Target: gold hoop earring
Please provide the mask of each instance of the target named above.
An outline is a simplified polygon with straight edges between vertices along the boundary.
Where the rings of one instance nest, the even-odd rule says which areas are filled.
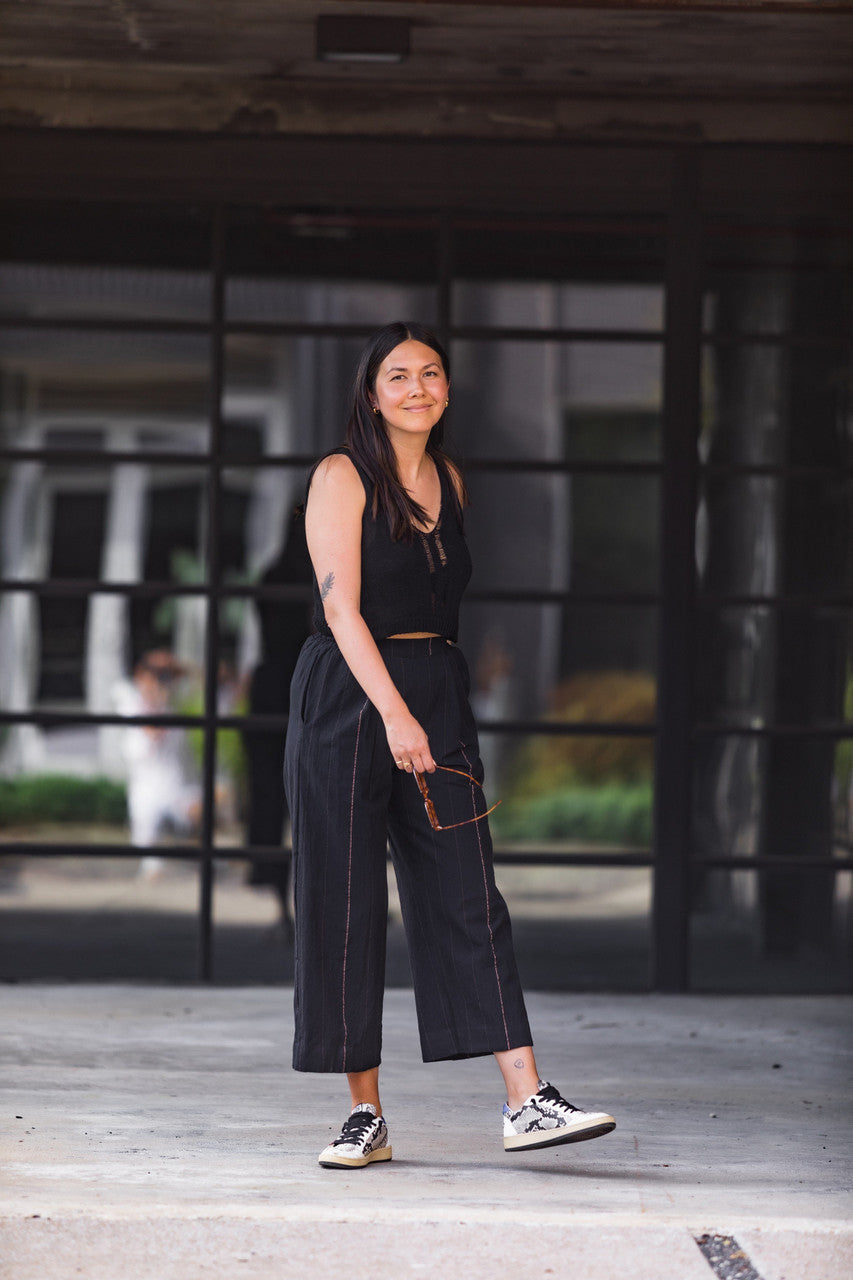
[[[371,407],[374,414],[374,415],[378,415],[379,413],[379,409],[378,405],[375,405]]]
[[[449,404],[449,399],[450,398],[446,399],[444,403],[444,407],[447,408]]]

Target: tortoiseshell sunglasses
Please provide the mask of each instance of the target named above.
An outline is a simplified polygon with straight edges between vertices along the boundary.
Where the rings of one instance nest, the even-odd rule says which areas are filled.
[[[422,773],[415,771],[414,776],[423,799],[428,819],[432,828],[437,831],[444,831],[479,821],[487,816],[497,808],[501,801],[497,802],[481,814],[462,821],[444,826],[439,823],[433,802],[430,797],[426,776]],[[455,774],[468,780],[473,783],[482,790],[481,784],[469,773],[444,766],[435,766],[438,770]]]

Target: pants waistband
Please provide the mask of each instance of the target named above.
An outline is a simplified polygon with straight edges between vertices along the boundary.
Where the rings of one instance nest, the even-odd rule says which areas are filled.
[[[440,652],[446,649],[457,648],[456,643],[448,637],[439,636],[420,638],[376,638],[376,644],[381,652],[422,652],[428,655],[436,648]],[[327,646],[338,650],[338,646],[333,636],[317,632],[311,638],[311,642],[321,647]]]
[[[433,636],[420,638],[395,638],[387,637],[376,641],[381,653],[387,647],[388,651],[408,647],[416,650],[420,649],[429,653],[435,646],[453,647],[453,641],[443,636]]]

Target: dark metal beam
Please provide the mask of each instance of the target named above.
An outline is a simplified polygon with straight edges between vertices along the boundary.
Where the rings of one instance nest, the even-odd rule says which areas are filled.
[[[694,537],[698,462],[697,447],[700,395],[701,236],[698,200],[699,175],[696,152],[686,151],[677,156],[673,171],[666,276],[666,345],[664,381],[664,474],[662,490],[661,569],[662,596],[658,665],[657,706],[659,729],[655,765],[656,775],[654,821],[656,852],[653,907],[653,987],[674,993],[688,989],[689,880],[691,845],[691,781],[693,656],[694,648]]]
[[[199,976],[204,982],[212,979],[212,929],[214,860],[215,852],[217,716],[220,653],[218,601],[210,599],[206,608],[201,828],[200,837]],[[225,219],[223,209],[217,208],[214,215],[212,234],[213,242],[211,361],[210,384],[210,448],[206,494],[206,553],[207,577],[213,589],[221,586],[222,570],[220,513],[221,505],[223,450],[222,398],[224,379],[224,303]]]

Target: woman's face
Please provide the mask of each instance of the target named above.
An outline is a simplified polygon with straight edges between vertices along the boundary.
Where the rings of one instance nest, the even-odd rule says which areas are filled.
[[[377,407],[389,433],[402,432],[408,435],[427,435],[443,414],[448,396],[449,384],[439,356],[433,349],[415,340],[408,340],[396,346],[379,367],[371,400],[372,405]]]

